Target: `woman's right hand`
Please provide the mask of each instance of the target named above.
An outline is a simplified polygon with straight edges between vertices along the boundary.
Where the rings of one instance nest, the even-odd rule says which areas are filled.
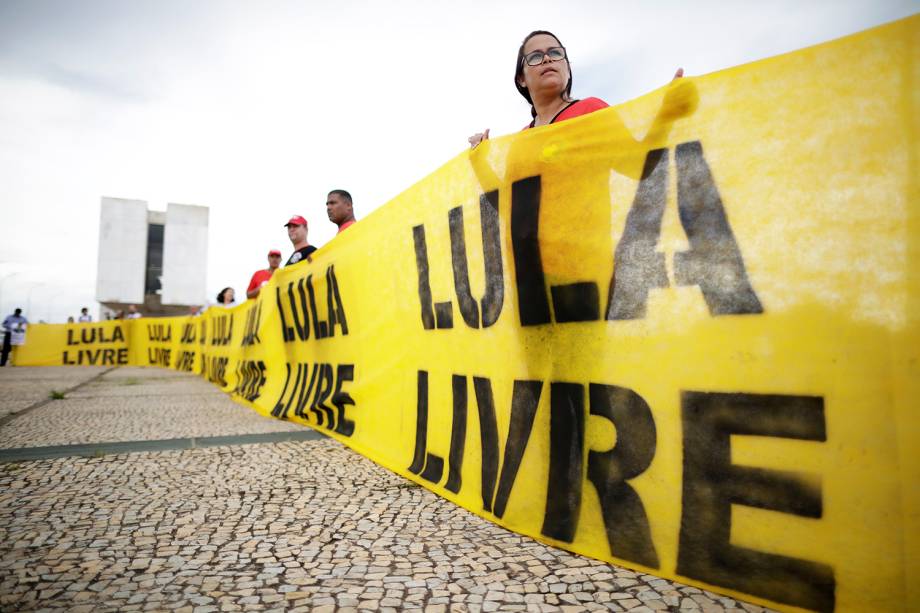
[[[468,138],[468,140],[471,149],[475,149],[481,142],[489,138],[489,130],[488,128],[483,132],[474,134]]]

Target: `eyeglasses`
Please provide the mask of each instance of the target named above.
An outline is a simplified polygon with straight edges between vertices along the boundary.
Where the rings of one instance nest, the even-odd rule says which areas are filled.
[[[551,47],[544,51],[534,51],[524,56],[525,63],[530,66],[535,66],[540,64],[544,61],[544,57],[548,57],[552,61],[558,61],[566,58],[566,50],[562,47]]]

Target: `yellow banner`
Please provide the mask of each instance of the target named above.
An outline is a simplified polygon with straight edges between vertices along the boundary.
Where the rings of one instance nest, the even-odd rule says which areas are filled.
[[[256,301],[194,318],[147,319],[97,325],[31,326],[18,364],[150,364],[199,373],[260,412],[317,427],[387,468],[498,524],[572,551],[785,609],[872,611],[905,609],[920,601],[918,493],[920,376],[920,202],[918,198],[918,16],[837,41],[675,84],[628,103],[563,123],[498,139],[460,155],[322,248],[312,261],[278,271]]]

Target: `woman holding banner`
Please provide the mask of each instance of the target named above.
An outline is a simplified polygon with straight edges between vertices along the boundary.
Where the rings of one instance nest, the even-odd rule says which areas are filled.
[[[502,193],[493,203],[513,201],[505,252],[515,254],[520,325],[526,327],[555,322],[603,320],[611,316],[606,280],[610,280],[615,226],[620,232],[631,203],[612,200],[612,186],[620,193],[634,194],[644,170],[667,169],[667,151],[655,151],[664,147],[675,121],[694,112],[698,97],[692,80],[679,79],[684,72],[680,68],[669,86],[629,104],[636,117],[653,117],[641,140],[635,138],[617,111],[598,98],[572,99],[573,78],[567,50],[553,33],[541,30],[529,33],[519,48],[515,68],[514,85],[531,106],[532,121],[514,138],[491,142],[488,129],[469,138],[470,160],[483,194]],[[553,369],[551,356],[543,360],[523,359],[528,371]],[[564,129],[548,129],[553,124],[581,117]],[[544,349],[537,338],[533,349],[540,354]],[[591,279],[606,281],[587,283]]]
[[[513,365],[514,384],[527,383],[537,399],[512,405],[507,428],[529,432],[541,394],[550,393],[550,432],[571,432],[552,437],[545,469],[568,465],[566,458],[582,455],[576,439],[593,426],[585,421],[584,387],[577,383],[598,374],[616,372],[631,357],[614,348],[618,328],[607,325],[607,320],[620,318],[621,297],[613,291],[616,281],[637,297],[641,289],[628,274],[615,280],[613,263],[628,259],[614,248],[629,216],[645,229],[656,223],[650,206],[639,206],[640,215],[630,214],[632,195],[650,192],[666,197],[668,154],[665,148],[674,121],[694,111],[697,95],[692,81],[680,79],[660,93],[649,94],[624,108],[633,121],[651,118],[642,140],[636,139],[615,110],[598,98],[572,99],[572,73],[566,50],[556,36],[546,30],[529,33],[519,48],[515,71],[515,88],[531,105],[532,122],[514,137],[488,141],[488,130],[470,137],[469,159],[478,180],[486,285],[482,306],[482,329],[499,322],[515,339],[497,359]],[[563,496],[552,495],[553,485],[548,492],[542,535],[571,541],[571,524],[565,519],[578,513]],[[650,567],[659,565],[645,518],[630,527],[630,554],[619,554]],[[609,394],[596,402],[592,395],[591,411],[609,411],[615,386],[599,386],[590,393]],[[501,292],[488,293],[490,278],[512,283],[516,297],[510,299]],[[512,254],[513,276],[504,272],[500,258],[488,258],[488,251]],[[497,432],[498,420],[485,417],[481,422],[482,432]],[[542,392],[546,381],[553,382],[550,392]],[[654,426],[645,435],[654,441]],[[552,483],[564,481],[550,473]],[[649,268],[637,265],[641,275]]]

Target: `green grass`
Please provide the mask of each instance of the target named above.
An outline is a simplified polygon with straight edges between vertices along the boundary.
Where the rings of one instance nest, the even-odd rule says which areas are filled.
[[[55,400],[65,399],[65,393],[60,391],[54,390],[52,390],[49,395],[49,398]]]

